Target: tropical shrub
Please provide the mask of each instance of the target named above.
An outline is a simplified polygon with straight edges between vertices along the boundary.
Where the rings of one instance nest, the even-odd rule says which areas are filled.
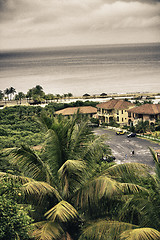
[[[29,205],[27,206],[21,203],[20,202],[21,193],[20,189],[20,185],[16,183],[12,180],[7,178],[8,177],[5,177],[1,179],[0,184],[0,239],[3,240],[11,240],[20,239],[25,240],[30,239],[28,233],[30,229],[30,224],[32,223],[32,219],[27,212],[31,209]]]

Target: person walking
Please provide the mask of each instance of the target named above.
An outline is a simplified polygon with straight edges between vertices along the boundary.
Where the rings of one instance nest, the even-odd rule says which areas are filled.
[[[135,152],[134,151],[133,149],[131,152],[131,156],[133,156]]]

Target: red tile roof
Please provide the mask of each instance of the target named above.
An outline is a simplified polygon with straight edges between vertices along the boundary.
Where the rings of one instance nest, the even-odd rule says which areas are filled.
[[[112,99],[106,102],[102,103],[101,103],[96,106],[98,108],[109,109],[107,110],[115,109],[119,110],[128,109],[129,107],[133,107],[135,106],[134,104],[124,100]]]
[[[151,115],[160,114],[160,104],[143,104],[143,105],[133,108],[127,111],[130,112],[140,114],[144,114]]]
[[[76,113],[77,113],[78,109],[79,110],[81,114],[96,114],[97,112],[97,108],[90,106],[84,106],[80,107],[69,107],[55,112],[56,116],[57,114],[68,115],[72,115]]]

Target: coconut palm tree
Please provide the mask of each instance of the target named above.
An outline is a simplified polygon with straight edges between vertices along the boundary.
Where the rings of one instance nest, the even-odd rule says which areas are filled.
[[[104,239],[119,239],[121,234],[132,229],[136,229],[139,227],[132,221],[128,220],[126,215],[125,221],[120,221],[119,211],[129,199],[130,195],[143,193],[143,196],[148,196],[148,190],[143,187],[144,183],[150,174],[147,166],[140,164],[136,164],[110,165],[106,163],[103,171],[99,171],[97,163],[101,157],[104,151],[108,152],[101,139],[93,135],[86,122],[80,122],[78,115],[73,117],[70,121],[62,117],[56,118],[50,118],[45,115],[41,115],[41,122],[46,133],[46,142],[40,154],[23,144],[20,148],[11,150],[12,157],[12,161],[19,166],[24,175],[11,177],[23,183],[22,187],[26,200],[36,205],[40,205],[39,221],[34,224],[35,229],[32,235],[37,239],[45,240],[58,239],[97,239],[95,240]],[[159,232],[155,230],[150,230],[149,236],[160,236]],[[121,236],[127,239],[129,232]],[[135,179],[140,184],[134,184]],[[153,237],[147,239],[158,239]],[[149,230],[143,229],[144,232]]]
[[[4,94],[7,95],[8,100],[9,100],[9,96],[10,92],[8,88],[7,87],[4,91]]]
[[[14,95],[16,92],[15,88],[11,87],[9,88],[10,100],[12,99],[12,93]]]
[[[123,221],[127,219],[131,223],[138,224],[141,228],[141,230],[134,231],[132,235],[132,232],[125,232],[127,233],[123,235],[121,235],[127,237],[121,239],[136,239],[135,236],[139,239],[145,239],[145,236],[148,236],[147,240],[148,239],[159,239],[159,235],[157,236],[155,231],[155,238],[152,235],[153,231],[150,227],[160,231],[160,163],[156,153],[155,153],[153,149],[150,148],[153,158],[155,162],[155,171],[151,175],[149,171],[145,178],[143,174],[143,184],[141,181],[141,185],[145,186],[148,190],[148,195],[143,195],[143,197],[137,196],[138,195],[129,196],[127,200],[121,209],[119,213],[119,218],[122,222]],[[139,179],[135,176],[133,179],[134,179],[134,183],[138,183]],[[133,175],[130,171],[130,176],[134,177],[133,176]],[[130,182],[130,178],[126,175],[128,179]],[[125,173],[124,169],[124,165],[123,170]],[[149,234],[151,234],[150,238]]]
[[[17,105],[18,103],[18,99],[20,102],[21,105],[21,100],[25,98],[25,94],[22,92],[17,92],[19,93],[15,96],[15,100],[17,100]]]

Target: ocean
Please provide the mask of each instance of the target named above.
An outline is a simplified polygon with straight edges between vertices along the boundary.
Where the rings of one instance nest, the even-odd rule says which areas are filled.
[[[121,93],[144,92],[160,92],[160,43],[155,43],[151,44],[106,45],[97,46],[82,46],[35,49],[4,51],[0,51],[0,91],[13,86],[17,92],[21,91],[25,93],[31,88],[35,87],[37,85],[41,85],[45,93],[60,94],[71,93],[75,96],[81,96],[86,93],[91,95],[105,93]]]

